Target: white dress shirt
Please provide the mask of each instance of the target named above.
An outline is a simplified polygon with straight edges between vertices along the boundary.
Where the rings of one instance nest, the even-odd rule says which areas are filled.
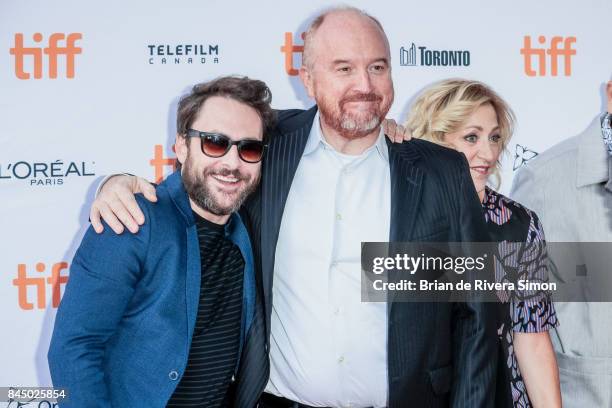
[[[388,241],[390,224],[390,172],[387,147],[382,130],[374,145],[358,156],[345,155],[334,150],[323,137],[317,113],[303,154],[292,183],[283,214],[275,256],[271,329],[271,372],[266,392],[313,406],[350,407],[386,407],[388,394],[387,369],[387,303],[365,303],[361,301],[361,241]]]

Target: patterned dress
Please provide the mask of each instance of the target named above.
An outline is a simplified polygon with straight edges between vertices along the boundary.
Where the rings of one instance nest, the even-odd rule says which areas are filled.
[[[499,243],[495,270],[497,282],[512,282],[516,285],[519,280],[548,282],[547,261],[544,234],[540,221],[536,214],[518,203],[486,187],[483,205],[488,229],[493,241]],[[513,406],[522,408],[531,406],[514,352],[513,339],[515,332],[532,333],[547,331],[558,325],[556,313],[549,293],[538,291],[515,291],[498,293],[504,312],[498,332],[503,346],[507,371],[505,377],[509,379]]]

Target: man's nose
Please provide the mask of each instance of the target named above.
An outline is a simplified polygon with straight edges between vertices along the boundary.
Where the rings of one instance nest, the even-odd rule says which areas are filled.
[[[356,90],[362,93],[368,93],[372,91],[372,83],[371,79],[370,74],[366,68],[358,73],[356,80],[356,84],[355,86]]]
[[[241,164],[241,160],[239,156],[238,150],[238,146],[234,145],[233,145],[225,155],[221,157],[222,163],[231,169],[235,169],[239,167]]]

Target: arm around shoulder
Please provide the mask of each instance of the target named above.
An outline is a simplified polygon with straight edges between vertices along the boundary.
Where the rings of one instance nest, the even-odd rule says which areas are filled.
[[[153,202],[157,201],[155,187],[145,179],[139,177],[126,174],[120,175],[112,175],[104,179],[98,188],[95,199],[90,210],[90,220],[96,232],[101,233],[104,229],[101,218],[119,235],[124,231],[124,225],[132,233],[137,233],[140,224],[141,225],[145,222],[145,218],[140,207],[135,200],[135,194],[140,193],[149,201]]]

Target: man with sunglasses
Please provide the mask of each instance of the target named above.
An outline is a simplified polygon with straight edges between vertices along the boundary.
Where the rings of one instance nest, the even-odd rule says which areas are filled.
[[[261,188],[245,206],[251,222],[255,252],[261,271],[264,300],[264,321],[253,324],[238,375],[235,405],[242,408],[378,407],[492,407],[494,399],[497,340],[492,308],[480,303],[374,303],[361,301],[360,249],[362,241],[488,241],[488,235],[465,158],[455,151],[417,140],[400,144],[389,144],[380,126],[393,101],[389,43],[379,21],[358,9],[348,7],[328,10],[317,17],[306,32],[300,77],[316,105],[308,110],[281,110],[263,163]],[[91,211],[92,221],[99,229],[99,213],[117,230],[123,230],[119,220],[133,233],[145,218],[131,201],[131,189],[146,191],[150,188],[144,180],[119,176],[106,185]],[[263,345],[259,331],[266,332]]]
[[[248,195],[257,188],[265,145],[264,136],[273,125],[274,113],[270,108],[271,94],[264,82],[238,77],[224,77],[195,86],[178,104],[176,151],[181,167],[156,188],[157,202],[154,206],[141,197],[137,199],[149,222],[136,234],[116,235],[109,227],[100,235],[89,228],[74,258],[66,290],[58,311],[49,352],[49,364],[54,386],[69,389],[69,396],[61,407],[220,407],[228,404],[246,336],[261,304],[255,286],[255,265],[250,241],[243,219],[237,212]]]

